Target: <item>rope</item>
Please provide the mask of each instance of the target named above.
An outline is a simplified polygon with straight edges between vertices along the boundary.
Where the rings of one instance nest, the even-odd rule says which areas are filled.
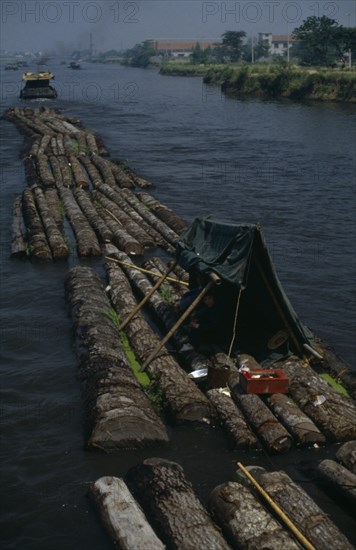
[[[240,304],[240,300],[242,292],[242,288],[240,287],[238,295],[236,307],[235,312],[233,327],[233,332],[232,337],[229,348],[228,355],[229,360],[230,358],[233,346],[236,336],[236,329],[238,314]]]

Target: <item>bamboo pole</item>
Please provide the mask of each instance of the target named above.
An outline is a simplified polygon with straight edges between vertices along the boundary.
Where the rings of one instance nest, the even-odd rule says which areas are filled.
[[[143,268],[127,262],[121,261],[115,258],[109,256],[105,256],[105,258],[111,261],[115,262],[119,264],[125,265],[132,268],[155,277],[159,277],[160,275],[155,272]],[[184,286],[189,286],[189,283],[185,281],[177,279],[173,277],[166,277],[167,280],[173,282],[180,284]]]
[[[269,504],[283,522],[292,532],[301,544],[308,550],[316,550],[314,546],[309,542],[294,524],[288,517],[261,486],[254,478],[246,468],[239,462],[236,462],[238,466]]]
[[[151,289],[137,305],[134,309],[119,326],[118,331],[122,331],[125,327],[142,307],[144,306],[149,299],[154,293],[162,284],[177,264],[177,260],[175,260],[166,272],[159,279]]]
[[[202,290],[197,297],[191,304],[177,321],[167,334],[159,343],[150,355],[143,364],[141,368],[141,372],[145,370],[150,363],[156,356],[157,354],[164,345],[173,335],[178,329],[202,299],[209,291],[220,279],[213,273],[213,278]]]

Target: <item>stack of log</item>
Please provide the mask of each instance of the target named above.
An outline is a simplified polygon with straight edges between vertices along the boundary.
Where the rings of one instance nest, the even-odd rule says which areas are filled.
[[[95,504],[110,536],[119,547],[132,550],[136,548],[173,548],[181,550],[201,548],[214,549],[238,548],[242,550],[261,550],[267,548],[296,550],[302,546],[322,550],[331,548],[339,550],[351,550],[352,546],[332,521],[301,487],[282,471],[268,472],[262,468],[250,466],[246,468],[267,493],[278,512],[273,515],[262,490],[257,491],[246,478],[240,482],[228,482],[215,487],[210,494],[207,509],[201,502],[179,464],[160,458],[150,458],[129,470],[124,479],[107,476],[99,479],[90,486],[89,493]]]
[[[142,193],[142,201],[130,189],[136,186],[146,188],[151,186],[150,182],[140,177],[122,163],[110,160],[99,136],[82,127],[79,121],[65,117],[52,109],[45,108],[35,111],[16,108],[7,111],[3,117],[13,122],[28,139],[29,144],[23,159],[28,188],[15,200],[11,255],[15,257],[29,256],[32,260],[53,261],[68,257],[70,250],[68,243],[70,235],[66,235],[63,220],[63,209],[73,231],[79,257],[101,256],[101,244],[112,242],[122,251],[140,257],[145,249],[159,246],[171,253],[180,234],[188,226],[185,221],[147,193]]]

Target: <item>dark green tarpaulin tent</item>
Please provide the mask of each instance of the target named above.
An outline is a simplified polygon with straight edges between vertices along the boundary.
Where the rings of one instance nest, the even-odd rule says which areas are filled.
[[[313,345],[313,336],[310,330],[302,324],[282,288],[263,238],[261,226],[251,224],[228,224],[215,221],[210,217],[196,219],[181,236],[176,246],[176,254],[179,264],[191,274],[199,274],[208,276],[213,271],[222,278],[222,284],[216,288],[217,298],[224,306],[224,324],[226,328],[226,345],[233,338],[240,353],[249,353],[263,363],[294,353],[303,356],[303,343]],[[280,331],[284,331],[288,340],[275,350],[271,345],[271,340]],[[236,312],[237,318],[235,332],[233,329]]]

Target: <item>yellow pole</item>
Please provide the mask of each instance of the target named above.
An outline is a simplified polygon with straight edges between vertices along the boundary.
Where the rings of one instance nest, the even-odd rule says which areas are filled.
[[[163,274],[155,284],[144,298],[137,304],[133,310],[120,325],[118,329],[119,332],[125,328],[125,327],[142,307],[144,306],[149,299],[154,293],[162,284],[166,279],[171,271],[172,271],[177,264],[177,260],[175,260],[169,268],[167,272]]]
[[[105,258],[111,261],[115,262],[119,264],[125,265],[132,268],[151,275],[155,277],[161,277],[161,274],[156,273],[154,272],[135,265],[127,262],[121,261],[111,257],[107,256],[105,256]],[[189,286],[189,283],[172,277],[166,277],[166,280],[177,283],[184,286]]]
[[[237,462],[237,465],[261,494],[277,514],[280,518],[287,526],[292,532],[301,544],[308,550],[316,550],[315,548],[304,536],[281,509],[272,499],[268,494],[259,484],[243,465],[239,462]]]

